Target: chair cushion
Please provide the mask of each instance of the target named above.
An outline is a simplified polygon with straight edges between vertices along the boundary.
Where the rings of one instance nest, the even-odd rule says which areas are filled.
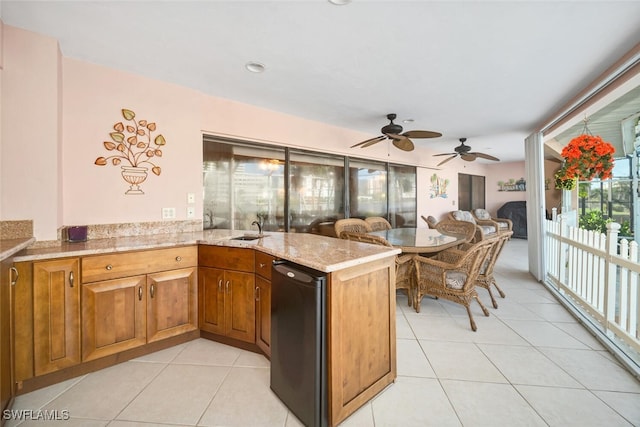
[[[485,225],[479,227],[483,228],[482,229],[484,235],[496,233],[496,228],[493,226],[483,226]]]
[[[446,276],[445,281],[446,287],[459,290],[462,289],[465,283],[467,276],[464,272],[449,271],[451,272],[446,272]]]
[[[507,222],[501,221],[497,221],[497,223],[500,229],[508,229],[509,226]]]
[[[476,223],[471,213],[467,211],[464,211],[458,210],[453,212],[453,216],[455,220],[469,222],[474,224]]]
[[[491,220],[491,217],[487,210],[479,208],[480,209],[475,209],[474,212],[476,217],[481,220]]]

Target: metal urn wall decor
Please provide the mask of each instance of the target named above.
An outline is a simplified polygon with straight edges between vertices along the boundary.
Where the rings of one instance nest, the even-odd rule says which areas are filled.
[[[161,168],[154,162],[163,155],[162,148],[167,142],[161,133],[152,138],[152,133],[156,131],[156,123],[145,120],[135,120],[135,114],[132,110],[122,109],[121,113],[126,123],[120,122],[113,125],[113,132],[108,133],[112,141],[103,141],[103,147],[114,154],[106,157],[98,157],[93,164],[100,166],[104,166],[110,163],[115,166],[121,166],[121,177],[130,185],[125,195],[140,195],[144,194],[140,186],[147,178],[149,168],[144,166],[150,166],[152,173],[158,176],[161,174]]]

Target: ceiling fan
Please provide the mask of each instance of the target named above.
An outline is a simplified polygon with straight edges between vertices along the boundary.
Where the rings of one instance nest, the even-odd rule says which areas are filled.
[[[408,138],[434,138],[442,136],[442,134],[437,132],[420,130],[415,130],[403,132],[403,127],[393,122],[397,117],[395,113],[391,113],[386,116],[391,123],[381,128],[382,135],[363,141],[350,147],[353,148],[359,146],[363,148],[370,146],[388,138],[392,140],[394,146],[404,151],[410,151],[414,150],[414,143]]]
[[[465,144],[467,138],[461,138],[458,140],[462,143],[460,145],[454,148],[455,153],[448,153],[436,154],[433,156],[451,156],[436,165],[439,166],[449,161],[458,156],[460,156],[463,160],[468,161],[474,161],[477,157],[481,158],[495,161],[499,161],[499,159],[493,156],[484,153],[476,152],[470,152],[471,147]]]

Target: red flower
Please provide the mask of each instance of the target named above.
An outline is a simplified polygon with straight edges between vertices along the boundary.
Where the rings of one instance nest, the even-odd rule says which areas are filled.
[[[565,160],[563,166],[556,174],[556,183],[559,181],[569,181],[577,179],[588,180],[596,178],[603,180],[610,178],[614,162],[612,156],[616,150],[610,143],[603,141],[601,137],[583,134],[572,139],[562,150],[561,155]],[[567,186],[559,187],[560,188],[567,188]]]

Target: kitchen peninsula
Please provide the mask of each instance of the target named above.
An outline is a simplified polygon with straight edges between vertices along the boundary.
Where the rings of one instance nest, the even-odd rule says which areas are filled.
[[[400,250],[311,234],[270,232],[254,240],[235,240],[254,233],[232,230],[207,230],[200,232],[152,235],[90,240],[47,248],[25,249],[14,255],[14,264],[20,273],[14,292],[15,304],[21,308],[15,312],[15,383],[19,394],[200,336],[232,343],[257,345],[268,356],[268,337],[264,338],[267,348],[259,346],[264,329],[264,303],[268,290],[270,271],[264,271],[268,260],[282,259],[326,273],[327,388],[329,426],[338,424],[396,379],[395,295],[395,256]],[[221,290],[223,279],[241,277],[239,292],[251,307],[251,317],[237,316],[226,320],[216,314],[216,307],[206,307],[204,294]],[[212,274],[226,275],[209,282],[217,285],[207,287],[204,278]],[[223,289],[215,298],[218,307],[226,303]],[[54,278],[45,291],[38,277]],[[60,310],[48,310],[57,300]],[[38,349],[39,338],[45,337],[45,343]],[[230,292],[235,292],[233,280],[224,280],[232,283]],[[224,311],[238,308],[225,306]]]

